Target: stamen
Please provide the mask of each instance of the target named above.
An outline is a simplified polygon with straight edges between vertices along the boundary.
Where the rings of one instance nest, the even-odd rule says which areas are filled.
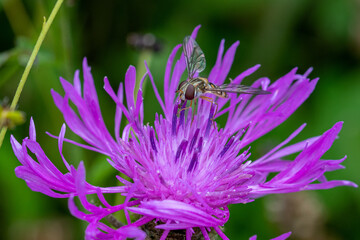
[[[219,157],[223,157],[228,150],[231,146],[234,141],[234,139],[236,138],[232,137],[231,138],[228,142],[224,147],[223,149],[218,156]]]
[[[184,125],[185,112],[184,110],[180,112],[179,129],[182,125]],[[186,101],[184,101],[181,107],[181,109],[185,108],[186,106]]]
[[[214,111],[214,107],[213,105],[215,104],[212,104],[211,107],[209,114],[209,116],[206,129],[205,133],[205,137],[207,138],[209,134],[210,130],[213,120]]]
[[[189,166],[188,170],[187,171],[188,173],[192,171],[196,168],[198,161],[198,153],[196,150],[195,153],[194,153],[190,163]]]
[[[198,128],[195,133],[190,143],[189,148],[189,152],[191,152],[194,146],[198,136],[200,129]]]
[[[150,134],[150,139],[151,145],[153,149],[155,152],[156,153],[157,153],[157,149],[155,143],[154,135],[154,131],[151,127]]]
[[[150,153],[150,159],[153,163],[154,162],[154,158],[152,150]]]
[[[200,137],[198,144],[197,151],[200,153],[202,149],[203,141],[203,137]]]
[[[178,147],[175,158],[175,163],[177,163],[179,158],[180,158],[180,154],[181,155],[184,153],[187,146],[188,142],[187,140],[183,140],[179,146]]]
[[[178,107],[179,106],[175,105],[174,106],[172,121],[172,135],[174,136],[176,134],[176,130],[177,116]]]

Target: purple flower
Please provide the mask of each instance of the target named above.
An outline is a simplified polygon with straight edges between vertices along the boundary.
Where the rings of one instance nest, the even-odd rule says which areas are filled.
[[[155,232],[163,228],[159,238],[164,239],[172,234],[172,230],[183,230],[183,234],[188,240],[194,235],[203,235],[205,239],[210,239],[210,231],[215,232],[223,239],[228,239],[220,228],[229,220],[228,204],[247,203],[266,195],[318,189],[326,189],[338,186],[356,186],[353,182],[338,180],[328,180],[324,177],[325,172],[343,168],[340,164],[345,158],[338,160],[325,160],[321,157],[332,145],[342,126],[342,122],[337,123],[323,134],[292,145],[287,145],[306,125],[301,126],[286,139],[259,159],[252,159],[250,151],[250,144],[282,123],[305,101],[314,89],[318,79],[309,80],[310,68],[303,76],[294,69],[273,83],[267,78],[261,78],[254,82],[253,87],[269,91],[273,94],[255,96],[230,94],[229,99],[216,99],[219,109],[216,116],[214,107],[207,101],[200,100],[192,123],[192,110],[183,111],[178,115],[178,102],[175,92],[185,69],[184,54],[176,62],[174,58],[182,45],[177,45],[171,53],[166,66],[164,81],[164,98],[160,94],[150,71],[146,65],[147,72],[141,81],[140,88],[134,96],[136,72],[134,66],[129,67],[125,76],[125,102],[122,82],[116,94],[105,77],[104,88],[116,104],[114,137],[107,129],[102,117],[92,75],[85,58],[83,64],[83,74],[84,84],[80,82],[79,71],[76,71],[73,84],[61,78],[61,83],[65,92],[64,97],[52,90],[53,97],[56,105],[62,113],[69,128],[88,144],[81,144],[65,138],[65,124],[61,130],[58,140],[60,155],[67,169],[65,174],[59,171],[46,156],[36,140],[35,126],[31,119],[29,138],[25,138],[20,145],[12,135],[11,142],[16,156],[22,164],[15,171],[18,177],[24,179],[31,189],[56,198],[69,198],[69,210],[76,217],[89,223],[86,233],[86,239],[124,239],[129,238],[144,239],[146,235],[140,228]],[[107,155],[109,164],[133,180],[128,181],[120,176],[115,176],[122,186],[108,187],[96,187],[86,181],[83,161],[77,168],[68,163],[62,153],[62,147],[64,141]],[[208,77],[210,82],[221,85],[227,79],[239,41],[235,43],[224,53],[224,39],[220,44],[217,60]],[[155,115],[154,123],[144,124],[142,85],[146,76],[150,79],[156,96],[164,113]],[[99,221],[118,211],[124,211],[128,223],[113,228]],[[119,194],[126,196],[126,200],[121,205],[112,205],[105,200],[104,193]],[[240,84],[243,79],[258,69],[258,64],[235,77],[233,83]],[[222,128],[211,120],[227,114],[226,124]],[[87,200],[86,195],[96,194],[101,204],[95,205]],[[128,122],[120,135],[120,126],[123,114]],[[74,202],[76,196],[87,212],[80,211]],[[141,215],[137,221],[131,221],[129,211]],[[300,152],[293,162],[288,160],[286,156]],[[275,239],[286,239],[291,233],[286,233]],[[28,150],[36,156],[36,161],[29,155]],[[199,27],[191,35],[195,39]],[[276,174],[269,180],[269,173]],[[70,101],[75,105],[75,110],[70,105]]]

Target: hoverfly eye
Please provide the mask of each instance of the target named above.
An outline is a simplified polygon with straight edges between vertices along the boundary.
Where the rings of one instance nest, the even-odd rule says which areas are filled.
[[[195,87],[191,84],[189,84],[186,90],[185,94],[185,98],[188,100],[193,100],[195,95]]]
[[[179,91],[184,85],[187,81],[185,80],[186,81],[182,81],[179,85],[177,90]]]

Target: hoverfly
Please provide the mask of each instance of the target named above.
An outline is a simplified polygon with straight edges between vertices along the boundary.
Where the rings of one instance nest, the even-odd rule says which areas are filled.
[[[227,93],[254,94],[254,95],[265,94],[270,94],[270,92],[248,86],[236,84],[223,84],[218,86],[208,81],[208,79],[203,77],[195,77],[195,74],[201,72],[205,69],[206,65],[205,55],[195,40],[190,36],[186,36],[183,42],[183,50],[185,58],[188,75],[187,80],[181,82],[178,87],[177,91],[181,100],[180,108],[186,100],[190,100],[190,109],[193,101],[199,98],[208,101],[212,104],[217,104],[213,99],[203,95],[206,93],[210,93],[222,98],[227,98],[229,97]],[[180,110],[182,111],[188,108],[184,108]],[[216,115],[217,107],[214,115]]]

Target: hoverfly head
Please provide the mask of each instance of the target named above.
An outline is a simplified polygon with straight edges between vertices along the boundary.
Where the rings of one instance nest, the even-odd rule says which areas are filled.
[[[186,101],[187,100],[193,100],[195,96],[195,87],[191,84],[189,84],[186,89],[185,94]]]

